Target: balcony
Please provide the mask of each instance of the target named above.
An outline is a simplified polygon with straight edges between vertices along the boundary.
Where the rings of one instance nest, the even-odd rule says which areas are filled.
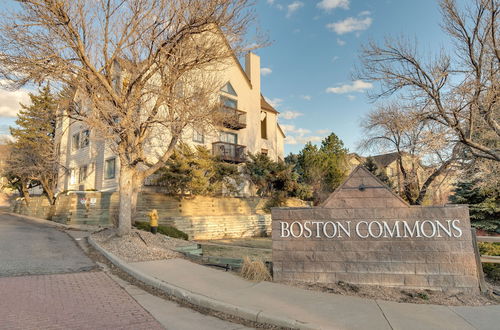
[[[228,128],[237,130],[241,129],[246,128],[246,112],[233,108],[225,106],[220,108],[221,119],[222,125]]]
[[[223,142],[213,142],[212,145],[212,151],[213,155],[220,158],[221,160],[234,163],[243,163],[246,159],[246,146],[239,145],[231,143]]]

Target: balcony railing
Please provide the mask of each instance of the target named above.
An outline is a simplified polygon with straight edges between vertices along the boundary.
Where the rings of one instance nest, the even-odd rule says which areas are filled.
[[[238,130],[241,129],[246,128],[247,124],[246,123],[246,112],[233,108],[225,106],[220,108],[221,118],[222,123],[225,127]]]
[[[218,157],[222,160],[234,163],[240,163],[246,161],[246,146],[239,145],[231,143],[223,142],[213,142],[212,145],[212,152],[214,156]]]

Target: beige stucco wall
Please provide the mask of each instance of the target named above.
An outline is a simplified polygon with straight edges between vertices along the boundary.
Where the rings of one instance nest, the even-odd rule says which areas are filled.
[[[221,88],[228,82],[232,85],[237,95],[238,109],[246,112],[246,128],[235,130],[224,127],[215,128],[206,133],[203,145],[211,150],[213,142],[219,141],[219,131],[225,131],[237,134],[239,145],[246,146],[246,152],[257,153],[267,148],[269,157],[274,160],[283,159],[284,155],[284,138],[277,126],[277,112],[261,109],[260,68],[260,58],[256,54],[248,53],[244,70],[235,57],[228,60],[227,64],[222,64],[213,70],[217,75],[217,80],[221,82]],[[71,143],[73,134],[83,131],[86,127],[81,123],[75,122],[64,116],[57,130],[60,143],[60,152],[61,162],[64,167],[60,173],[58,191],[77,190],[88,190],[95,189],[99,191],[112,191],[117,189],[119,161],[116,162],[117,173],[114,179],[104,180],[104,164],[105,160],[115,156],[109,144],[101,139],[92,131],[90,145],[82,149],[72,150]],[[152,159],[157,158],[166,147],[165,141],[169,141],[168,133],[164,131],[154,133],[148,148],[148,156]],[[77,169],[83,165],[88,165],[88,178],[83,182],[70,183],[70,169]],[[200,144],[192,140],[193,134],[192,128],[188,127],[183,133],[182,141],[193,146]],[[261,111],[265,111],[267,115],[267,139],[261,139]],[[221,95],[225,95],[236,98],[221,91]]]

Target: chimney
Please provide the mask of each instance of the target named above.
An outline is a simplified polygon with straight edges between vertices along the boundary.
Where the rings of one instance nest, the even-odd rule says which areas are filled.
[[[248,52],[245,57],[245,70],[248,77],[252,85],[252,89],[257,92],[260,93],[260,57],[252,52]]]

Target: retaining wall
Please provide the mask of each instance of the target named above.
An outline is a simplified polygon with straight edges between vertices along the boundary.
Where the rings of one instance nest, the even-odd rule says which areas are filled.
[[[210,239],[248,237],[270,235],[271,231],[271,216],[263,211],[267,199],[259,198],[208,197],[199,196],[178,198],[157,193],[143,193],[139,194],[135,220],[149,222],[148,212],[155,208],[159,211],[159,224],[170,224],[187,233],[191,239]],[[72,193],[59,196],[55,206],[51,207],[44,196],[31,196],[29,207],[21,200],[15,201],[12,207],[12,212],[47,219],[52,212],[54,221],[69,224],[83,224],[109,226],[117,219],[119,200],[118,192],[86,192],[84,193]],[[305,206],[304,202],[298,200],[290,199],[286,205]]]

